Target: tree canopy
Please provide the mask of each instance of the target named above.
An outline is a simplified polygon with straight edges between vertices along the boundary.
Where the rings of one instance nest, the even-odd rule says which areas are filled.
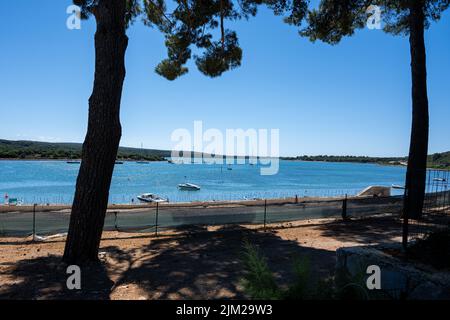
[[[226,22],[241,19],[247,19],[257,14],[258,5],[264,5],[271,9],[276,15],[286,15],[285,20],[289,23],[299,25],[307,12],[308,0],[175,0],[171,1],[163,0],[123,0],[127,2],[126,25],[131,25],[139,16],[144,24],[159,29],[165,36],[165,44],[167,48],[168,56],[155,67],[156,73],[168,79],[173,80],[185,74],[189,71],[186,64],[190,59],[194,59],[196,65],[200,72],[209,77],[217,77],[227,71],[240,66],[242,58],[242,50],[239,44],[237,32],[226,28]],[[94,13],[98,0],[74,0],[75,4],[81,7],[82,18],[87,18]],[[193,48],[197,49],[198,54],[191,53]]]
[[[381,11],[381,19],[383,23],[383,30],[388,33],[395,35],[407,35],[409,32],[409,24],[408,19],[411,0],[321,0],[318,8],[311,10],[307,16],[307,26],[300,31],[301,36],[309,37],[313,41],[320,40],[332,44],[337,44],[345,36],[350,36],[354,34],[355,30],[364,28],[372,13],[370,8],[377,5]],[[423,1],[423,5],[425,18],[425,28],[429,27],[431,22],[439,20],[443,11],[447,9],[450,4],[450,0],[416,0]]]
[[[425,18],[425,28],[429,27],[431,22],[439,20],[443,11],[447,9],[450,4],[450,0],[321,0],[319,7],[310,11],[307,16],[307,26],[301,30],[300,35],[308,37],[313,41],[320,40],[332,44],[337,44],[345,36],[349,36],[353,35],[356,29],[361,29],[365,27],[368,19],[372,14],[370,7],[377,6],[381,9],[381,19],[383,23],[383,30],[388,33],[395,35],[405,35],[409,34],[409,17],[411,1],[423,1],[423,6]]]

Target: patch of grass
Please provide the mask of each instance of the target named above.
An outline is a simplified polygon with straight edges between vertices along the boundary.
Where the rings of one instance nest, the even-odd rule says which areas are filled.
[[[310,264],[308,259],[304,258],[300,259],[298,258],[294,260],[293,270],[294,268],[295,279],[293,283],[292,283],[284,294],[284,298],[289,299],[299,299],[303,300],[308,298],[311,294],[310,290],[312,289],[310,278]]]
[[[248,242],[244,243],[243,261],[246,273],[242,281],[245,293],[252,299],[263,299],[276,300],[280,299],[291,300],[378,300],[393,299],[390,295],[383,291],[377,290],[368,290],[366,284],[367,275],[364,268],[354,276],[339,270],[334,276],[326,279],[315,279],[312,277],[309,259],[304,257],[295,259],[293,265],[294,278],[291,283],[287,288],[282,288],[277,284],[273,273],[268,266],[267,260],[258,248]]]
[[[294,278],[291,284],[288,288],[282,288],[277,284],[273,273],[268,266],[266,259],[258,248],[248,242],[244,243],[243,261],[246,273],[242,281],[245,293],[253,299],[263,299],[276,300],[280,299],[291,300],[332,299],[332,281],[328,280],[323,280],[316,282],[312,280],[311,276],[309,259],[305,258],[299,258],[294,260],[293,266]]]
[[[333,278],[323,279],[316,279],[312,277],[310,261],[307,257],[295,258],[293,265],[294,277],[292,284],[283,292],[282,297],[283,299],[292,300],[328,300],[333,299],[335,292]]]

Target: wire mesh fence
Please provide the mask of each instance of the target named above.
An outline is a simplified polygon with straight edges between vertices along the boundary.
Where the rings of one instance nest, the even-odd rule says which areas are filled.
[[[272,223],[276,223],[319,218],[340,218],[345,216],[360,217],[389,213],[400,215],[402,207],[402,196],[357,198],[357,197],[348,198],[344,196],[328,199],[321,199],[293,198],[277,200],[261,200],[231,203],[226,202],[191,204],[153,204],[137,209],[128,209],[108,210],[105,219],[104,230],[109,231],[115,230],[125,232],[156,232],[162,229],[183,227],[197,225],[259,224],[264,225]],[[40,211],[39,208],[33,212],[14,212],[0,213],[0,236],[28,236],[32,234],[47,235],[67,232],[70,219],[70,209]]]
[[[419,219],[403,219],[403,232],[404,244],[405,248],[410,243],[425,237],[434,230],[446,228],[450,226],[450,183],[449,185],[450,174],[450,170],[442,170],[435,169],[431,170],[427,170],[427,175],[425,195],[424,200],[423,213]]]
[[[354,196],[360,192],[362,188],[339,188],[333,189],[315,188],[308,188],[294,191],[290,190],[282,191],[273,191],[269,190],[263,191],[236,191],[218,192],[192,193],[180,192],[177,196],[173,196],[163,193],[158,193],[158,195],[175,203],[203,201],[203,202],[222,201],[243,201],[255,199],[272,199],[291,198],[295,194],[299,197],[310,197],[333,198],[344,197],[345,195]],[[74,190],[69,191],[71,192],[62,194],[52,193],[45,196],[37,196],[19,192],[13,194],[13,198],[17,200],[17,204],[22,205],[36,204],[43,205],[69,205],[73,203],[73,197]],[[138,201],[135,194],[109,194],[108,203],[120,205],[121,204],[133,205]]]

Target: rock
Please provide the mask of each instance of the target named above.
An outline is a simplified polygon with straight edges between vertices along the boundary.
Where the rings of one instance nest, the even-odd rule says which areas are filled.
[[[339,248],[336,252],[337,256],[336,269],[336,273],[343,272],[352,278],[362,280],[364,285],[369,275],[366,271],[368,266],[373,265],[380,267],[381,275],[381,290],[390,296],[396,298],[404,296],[408,299],[450,299],[450,273],[435,270],[429,266],[423,266],[417,263],[406,261],[390,255],[383,251],[387,246],[378,245],[380,246]],[[399,244],[397,250],[402,250]]]

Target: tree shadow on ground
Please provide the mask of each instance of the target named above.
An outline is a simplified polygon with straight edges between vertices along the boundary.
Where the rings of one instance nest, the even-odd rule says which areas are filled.
[[[238,226],[231,226],[209,231],[204,227],[195,227],[189,231],[185,226],[183,232],[169,237],[151,238],[143,245],[133,246],[129,250],[119,246],[102,247],[100,251],[106,254],[100,265],[88,270],[82,268],[82,290],[73,292],[65,289],[67,276],[65,267],[58,256],[52,256],[20,261],[4,274],[10,281],[0,287],[0,299],[108,299],[112,298],[183,299],[225,299],[246,298],[240,283],[244,275],[243,264],[241,260],[244,241],[248,241],[258,247],[267,258],[269,266],[275,273],[276,278],[280,285],[288,285],[294,277],[293,264],[296,257],[308,257],[314,277],[324,277],[334,274],[335,252],[326,250],[302,247],[296,241],[284,240],[272,232],[257,231]],[[138,291],[131,295],[130,290]]]
[[[353,242],[366,245],[374,245],[384,243],[388,243],[399,242],[402,235],[402,220],[397,217],[399,216],[387,216],[374,216],[361,219],[338,220],[330,222],[318,224],[314,227],[321,232],[321,236],[333,238],[339,241],[346,242]],[[423,227],[412,221],[410,223],[409,232],[413,234],[424,231]]]
[[[27,300],[42,299],[99,299],[104,300],[108,299],[113,283],[109,278],[106,271],[105,266],[101,263],[83,267],[81,274],[81,282],[82,286],[81,290],[69,290],[66,284],[67,278],[71,275],[66,273],[67,265],[61,262],[61,256],[49,256],[23,260],[16,263],[8,272],[2,272],[3,279],[8,278],[7,282],[0,285],[0,299],[23,299]]]
[[[258,246],[267,259],[269,266],[274,272],[281,285],[289,283],[293,277],[293,262],[296,257],[308,257],[315,275],[323,277],[331,275],[334,269],[336,252],[302,247],[297,242],[283,239],[270,232],[260,232],[237,226],[221,227],[215,231],[192,233],[170,239],[153,239],[142,251],[149,253],[155,253],[153,257],[129,261],[129,267],[121,276],[116,285],[121,285],[132,282],[137,284],[147,294],[147,298],[154,299],[206,299],[245,298],[240,283],[244,275],[243,264],[241,260],[244,240]]]

